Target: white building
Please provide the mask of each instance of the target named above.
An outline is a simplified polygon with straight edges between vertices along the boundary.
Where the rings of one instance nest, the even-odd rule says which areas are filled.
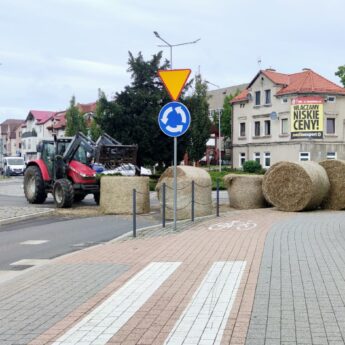
[[[31,110],[28,115],[25,121],[25,126],[22,132],[22,150],[24,157],[26,161],[32,160],[37,158],[37,154],[36,147],[40,140],[45,139],[52,139],[52,135],[48,128],[52,126],[52,119],[55,113],[51,111],[45,111]]]
[[[259,71],[245,90],[232,100],[233,108],[232,142],[233,146],[233,167],[240,168],[246,160],[257,160],[264,168],[268,168],[273,164],[282,160],[292,161],[296,162],[306,160],[345,159],[345,88],[339,86],[309,69],[305,69],[301,72],[290,74],[279,73],[271,69]]]

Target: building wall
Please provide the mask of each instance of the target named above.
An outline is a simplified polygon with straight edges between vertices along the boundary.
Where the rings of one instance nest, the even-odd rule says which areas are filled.
[[[328,94],[325,94],[321,97],[333,96],[337,97],[335,103],[324,102],[324,135],[323,139],[290,139],[290,125],[291,127],[290,114],[291,100],[297,97],[308,96],[311,94],[300,95],[276,96],[276,93],[281,89],[281,85],[277,85],[261,74],[253,84],[249,90],[252,96],[251,100],[233,104],[234,113],[233,118],[233,164],[235,168],[240,168],[240,153],[245,153],[247,161],[254,159],[254,152],[260,153],[261,163],[264,167],[264,162],[263,158],[265,153],[271,153],[271,165],[281,160],[294,161],[300,161],[300,152],[310,152],[310,159],[317,161],[324,160],[327,156],[327,152],[335,152],[338,159],[345,159],[345,151],[344,147],[345,139],[345,96]],[[335,120],[335,134],[327,133],[327,118],[331,118]],[[255,106],[255,91],[261,91],[261,106]],[[271,104],[265,104],[265,90],[271,90]],[[270,121],[270,135],[265,135],[265,121]],[[260,135],[255,136],[255,122],[260,122]],[[245,123],[245,136],[241,136],[240,129],[240,123]],[[287,121],[287,133],[283,133],[282,126],[284,120]],[[277,113],[277,119],[270,119],[272,111]]]
[[[23,130],[21,144],[22,142],[22,152],[26,161],[33,160],[37,158],[37,153],[36,149],[37,145],[41,140],[46,139],[52,139],[51,131],[49,131],[47,127],[51,126],[52,124],[51,120],[50,120],[43,124],[37,124],[35,119],[31,119],[26,121],[26,126],[25,133]],[[38,135],[33,135],[33,131]],[[27,136],[29,132],[32,135]]]

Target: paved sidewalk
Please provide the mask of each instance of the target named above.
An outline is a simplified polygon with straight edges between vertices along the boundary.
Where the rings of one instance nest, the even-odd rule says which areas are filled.
[[[17,207],[13,206],[9,207],[5,206],[0,206],[0,226],[3,225],[18,221],[50,214],[54,212],[56,210],[51,209],[47,209],[36,207],[31,206],[27,207]]]
[[[312,212],[295,214],[279,212],[272,209],[234,211],[189,227],[185,226],[175,233],[165,230],[145,231],[136,239],[126,238],[64,256],[0,285],[0,344],[63,345],[139,344],[143,345],[182,344],[190,345],[227,344],[239,345],[268,344],[344,344],[345,316],[345,214],[341,212]]]

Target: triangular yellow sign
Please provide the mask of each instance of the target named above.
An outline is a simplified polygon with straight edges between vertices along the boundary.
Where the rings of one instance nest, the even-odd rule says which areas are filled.
[[[159,69],[158,74],[170,96],[173,101],[176,101],[179,97],[186,83],[191,72],[191,70],[189,69],[176,69],[174,70],[160,70]]]

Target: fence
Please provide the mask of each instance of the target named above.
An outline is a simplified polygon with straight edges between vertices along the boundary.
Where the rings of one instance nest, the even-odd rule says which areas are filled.
[[[191,221],[194,222],[195,218],[195,205],[197,204],[205,206],[209,205],[212,206],[212,202],[205,204],[195,201],[195,186],[202,188],[210,188],[210,185],[205,186],[198,184],[193,180],[191,183],[191,201],[182,207],[176,209],[178,211],[191,206]],[[166,189],[169,188],[172,190],[174,188],[167,186],[164,182],[162,185],[162,199],[161,203],[162,211],[162,227],[165,228],[166,226],[166,209],[168,208],[173,209],[167,205],[166,200]],[[137,224],[136,219],[136,201],[137,193],[141,193],[133,189],[133,193],[132,197],[133,203],[133,210],[132,215],[133,219],[132,224],[133,222],[133,237],[136,237]],[[219,207],[220,203],[219,188],[219,179],[217,179],[216,184],[216,216],[219,217]],[[186,184],[185,186],[177,188],[177,190],[182,190],[189,187],[189,184]]]

